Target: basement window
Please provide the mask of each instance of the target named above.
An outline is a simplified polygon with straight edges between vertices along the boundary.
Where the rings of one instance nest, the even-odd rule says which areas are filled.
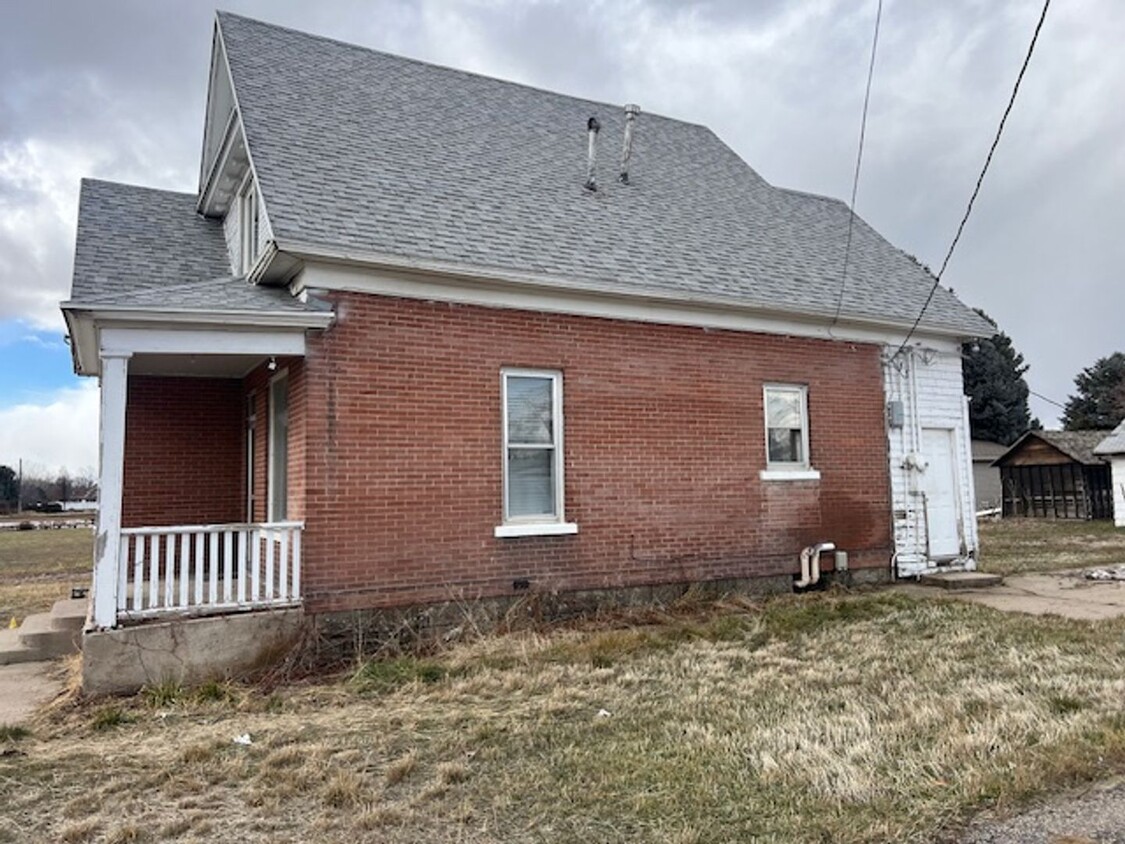
[[[807,387],[803,385],[766,384],[763,391],[763,399],[765,422],[767,469],[760,473],[763,480],[819,480],[819,472],[811,467],[809,461],[809,431],[807,401]]]
[[[561,372],[505,368],[501,374],[503,446],[503,524],[495,528],[495,537],[506,537],[567,534],[577,533],[577,525],[565,522],[564,513],[562,387]]]

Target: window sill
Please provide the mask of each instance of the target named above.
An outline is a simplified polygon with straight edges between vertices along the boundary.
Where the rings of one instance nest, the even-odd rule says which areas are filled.
[[[764,481],[807,481],[820,480],[821,476],[819,470],[811,469],[769,469],[760,471],[760,479]]]
[[[574,523],[566,523],[553,522],[549,523],[519,523],[495,526],[494,533],[495,538],[509,538],[539,536],[570,535],[578,533],[578,525]]]

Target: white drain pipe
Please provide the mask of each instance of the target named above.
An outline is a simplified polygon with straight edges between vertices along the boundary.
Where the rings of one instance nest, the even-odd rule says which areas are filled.
[[[794,588],[802,589],[817,583],[820,578],[820,554],[833,551],[837,548],[833,542],[822,542],[813,546],[809,546],[803,549],[800,554],[801,574],[801,579],[794,583]]]

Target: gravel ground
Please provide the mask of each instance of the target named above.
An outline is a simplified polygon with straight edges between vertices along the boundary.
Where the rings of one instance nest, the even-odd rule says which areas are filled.
[[[973,822],[957,841],[961,844],[1125,844],[1125,779],[1119,778],[1057,797],[1014,816],[1002,819],[982,817]]]

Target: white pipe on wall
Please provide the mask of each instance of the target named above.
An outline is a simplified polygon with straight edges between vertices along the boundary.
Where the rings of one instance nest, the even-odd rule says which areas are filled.
[[[813,546],[809,546],[803,549],[800,554],[801,578],[793,584],[795,588],[802,589],[818,583],[820,578],[820,557],[823,552],[835,551],[836,547],[833,542],[822,542]]]

